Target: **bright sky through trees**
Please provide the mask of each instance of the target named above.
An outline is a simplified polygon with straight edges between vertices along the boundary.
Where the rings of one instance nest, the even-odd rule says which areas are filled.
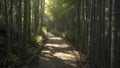
[[[45,0],[46,5],[49,1],[47,0]]]

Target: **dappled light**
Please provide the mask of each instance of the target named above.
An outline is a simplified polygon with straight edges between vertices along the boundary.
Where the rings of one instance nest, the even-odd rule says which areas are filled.
[[[69,46],[66,45],[68,44],[59,44],[61,45],[57,44],[46,44],[47,46],[54,47],[64,48],[68,48]]]
[[[43,40],[42,36],[37,36],[36,39],[38,43],[42,42],[42,38]]]
[[[67,66],[68,66],[70,67],[69,68],[74,68],[78,68],[77,61],[77,60],[76,56],[75,56],[73,51],[72,51],[70,46],[65,42],[66,41],[61,38],[62,37],[57,37],[51,33],[48,33],[48,39],[45,45],[43,50],[41,52],[41,56],[40,56],[42,61],[45,63],[47,63],[48,66],[51,67],[51,63],[54,63],[55,65],[53,66],[56,66],[52,68],[61,68],[61,67],[68,68],[68,67]],[[55,64],[57,63],[59,63],[59,64]],[[58,42],[60,43],[55,43]],[[58,67],[59,66],[60,64],[60,67]],[[53,42],[50,42],[51,41]],[[66,64],[68,65],[66,66],[67,65]]]
[[[120,68],[120,0],[0,0],[0,68]]]
[[[53,55],[55,56],[62,60],[71,60],[72,59],[72,61],[76,61],[74,60],[73,59],[76,57],[74,55],[65,53],[63,52],[57,52]]]
[[[62,40],[62,38],[56,37],[52,37],[49,39],[54,40]]]

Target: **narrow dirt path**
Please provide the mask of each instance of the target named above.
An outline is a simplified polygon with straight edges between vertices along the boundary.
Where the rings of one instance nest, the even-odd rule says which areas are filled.
[[[47,37],[48,37],[48,39],[45,45],[43,50],[42,50],[41,54],[36,56],[32,59],[27,67],[28,68],[79,68],[77,64],[77,60],[75,55],[74,54],[74,53],[71,48],[66,42],[66,41],[59,37],[57,37],[54,35],[50,33],[49,33]]]

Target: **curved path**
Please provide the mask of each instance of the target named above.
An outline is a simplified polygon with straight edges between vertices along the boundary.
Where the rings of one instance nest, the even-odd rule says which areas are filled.
[[[50,33],[49,32],[47,37],[48,39],[44,47],[44,48],[40,54],[40,55],[35,56],[30,62],[28,66],[26,67],[31,68],[79,68],[77,64],[77,59],[74,52],[70,46],[71,45],[68,45],[66,41],[60,37],[56,37],[56,36]]]

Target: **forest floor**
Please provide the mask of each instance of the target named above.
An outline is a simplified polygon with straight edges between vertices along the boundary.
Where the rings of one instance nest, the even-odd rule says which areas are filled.
[[[79,68],[77,61],[78,63],[78,56],[79,58],[78,52],[74,50],[71,46],[71,45],[68,44],[67,41],[66,42],[63,38],[59,37],[56,36],[51,33],[48,33],[47,38],[47,40],[44,46],[42,51],[32,58],[27,65],[22,68]]]

